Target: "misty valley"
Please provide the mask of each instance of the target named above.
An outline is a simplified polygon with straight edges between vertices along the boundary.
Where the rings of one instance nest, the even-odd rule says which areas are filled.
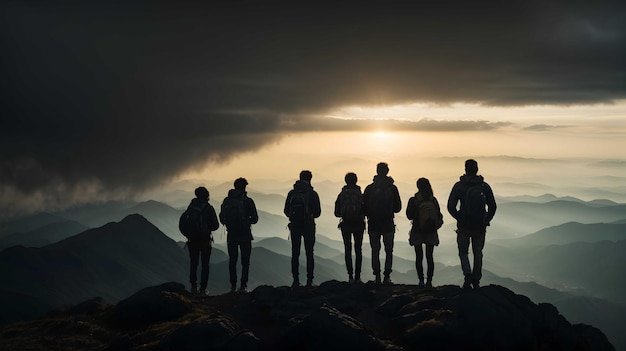
[[[187,284],[189,259],[185,246],[185,239],[178,230],[178,220],[192,195],[192,185],[186,184],[185,188],[169,190],[143,202],[111,202],[80,206],[57,212],[44,212],[5,223],[0,228],[0,262],[2,325],[38,317],[53,309],[70,306],[97,296],[114,303],[143,288],[173,281]],[[606,200],[584,201],[574,198],[559,198],[552,195],[500,197],[496,194],[499,210],[487,231],[483,285],[496,284],[528,297],[535,303],[552,303],[569,322],[590,324],[601,329],[617,349],[626,350],[626,276],[619,269],[626,266],[626,205]],[[270,193],[251,188],[248,194],[257,204],[260,220],[254,225],[249,286],[250,290],[262,285],[287,286],[291,283],[290,263],[291,245],[287,228],[288,220],[283,213],[286,191],[281,191],[282,184],[277,184]],[[322,216],[318,219],[315,252],[315,280],[317,284],[332,280],[347,281],[343,245],[332,206],[341,185],[324,181],[316,187],[322,201]],[[434,286],[463,284],[456,243],[455,222],[444,212],[444,225],[439,231],[441,242],[434,252],[436,266],[433,281]],[[415,252],[408,242],[409,223],[403,209],[396,217],[393,275],[394,284],[416,284]],[[229,292],[228,264],[225,229],[221,227],[213,233],[215,241],[212,255],[208,290],[211,296]],[[362,281],[374,280],[371,270],[371,250],[365,234]],[[217,210],[231,183],[210,185],[212,204]],[[410,193],[402,192],[404,207]]]

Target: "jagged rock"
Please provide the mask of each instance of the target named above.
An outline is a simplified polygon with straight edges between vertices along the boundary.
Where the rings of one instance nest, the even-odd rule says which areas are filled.
[[[73,310],[78,314],[64,313],[3,330],[0,334],[0,350],[19,350],[33,348],[33,339],[42,340],[39,349],[50,348],[50,339],[61,349],[101,350],[108,345],[110,350],[156,351],[161,350],[273,350],[405,350],[531,350],[615,351],[601,330],[585,325],[572,325],[550,304],[535,304],[529,299],[502,287],[492,285],[465,292],[457,286],[442,286],[427,290],[413,285],[349,284],[345,282],[330,281],[313,288],[291,289],[287,287],[260,286],[248,294],[227,294],[215,296],[199,296],[186,293],[182,284],[170,283],[144,289],[114,306],[98,306],[98,299]],[[89,349],[86,344],[95,345]]]
[[[165,321],[174,320],[191,311],[190,302],[184,298],[186,293],[184,285],[172,282],[153,287],[143,289],[126,299],[119,302],[115,307],[113,317],[115,323],[124,328],[134,328]]]

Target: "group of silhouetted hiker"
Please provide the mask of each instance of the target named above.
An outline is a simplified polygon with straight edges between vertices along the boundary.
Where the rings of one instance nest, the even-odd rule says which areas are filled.
[[[339,227],[343,238],[348,281],[352,283],[361,283],[363,235],[367,226],[372,252],[372,268],[376,284],[391,284],[395,230],[394,215],[402,210],[401,197],[392,177],[388,176],[389,170],[387,163],[380,162],[373,180],[362,193],[356,173],[346,173],[345,183],[335,202],[334,215],[340,219]],[[179,225],[182,233],[187,237],[190,260],[190,276],[191,292],[206,294],[209,272],[209,264],[213,240],[211,233],[217,229],[221,222],[226,228],[231,292],[246,292],[247,288],[251,251],[252,233],[251,226],[258,222],[259,218],[254,201],[246,193],[247,180],[239,177],[221,205],[219,216],[209,202],[209,191],[204,187],[195,188],[195,197],[181,217]],[[495,214],[496,204],[491,188],[478,173],[478,163],[470,158],[465,163],[465,173],[453,186],[447,202],[447,210],[457,222],[457,242],[461,266],[464,276],[463,289],[479,288],[482,275],[482,252],[485,242],[486,228]],[[312,173],[304,169],[287,196],[283,212],[288,218],[292,252],[291,258],[292,288],[300,287],[299,257],[303,240],[306,257],[306,287],[313,286],[314,274],[314,249],[316,229],[315,220],[322,214],[319,196],[311,185]],[[425,178],[419,178],[416,183],[418,191],[408,202],[405,214],[412,223],[408,241],[415,249],[418,286],[431,287],[434,270],[433,251],[439,243],[438,230],[443,224],[443,216],[429,180]],[[237,290],[237,264],[240,253],[242,269],[239,288]],[[381,271],[380,253],[382,240],[385,252],[385,261]],[[201,263],[200,286],[197,285],[197,267]],[[473,256],[473,266],[469,260],[469,249],[471,243]],[[422,263],[425,254],[426,258],[426,276]],[[354,266],[352,258],[352,247],[353,243],[355,255]]]

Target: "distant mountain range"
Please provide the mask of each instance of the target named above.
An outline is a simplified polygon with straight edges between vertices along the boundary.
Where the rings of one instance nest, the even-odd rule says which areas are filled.
[[[114,202],[82,206],[55,213],[41,213],[3,224],[0,230],[0,261],[0,278],[11,283],[1,289],[0,294],[8,294],[20,301],[30,300],[34,310],[40,311],[58,303],[66,303],[65,296],[76,298],[98,295],[112,299],[122,297],[130,290],[116,291],[107,285],[118,285],[119,280],[137,281],[131,288],[155,283],[155,278],[164,279],[171,274],[186,276],[188,259],[183,237],[177,230],[178,219],[183,210],[157,201],[138,202]],[[526,282],[534,282],[575,295],[584,295],[626,305],[626,282],[620,268],[625,266],[626,248],[626,205],[605,200],[587,201],[547,194],[539,197],[514,197],[500,200],[495,219],[487,231],[488,243],[485,250],[485,268],[500,276]],[[284,195],[250,192],[259,209],[260,221],[253,228],[253,268],[258,275],[251,275],[251,283],[290,284],[290,245],[288,240],[287,219],[282,213]],[[106,232],[110,226],[127,226],[126,216],[131,213],[139,213],[152,229],[141,229],[157,236],[159,257],[177,257],[175,267],[167,268],[155,258],[146,257],[143,268],[126,272],[136,260],[143,260],[142,256],[122,250],[105,259],[109,252],[126,241],[105,240],[100,251],[91,247],[91,239],[65,247],[88,233]],[[343,244],[336,226],[338,222],[327,203],[325,212],[318,221],[316,272],[320,279],[345,280],[347,275],[343,255]],[[414,250],[406,241],[409,223],[402,212],[397,217],[393,278],[396,282],[415,283]],[[229,285],[227,276],[226,233],[222,226],[215,234],[216,244],[212,259],[211,290],[217,292],[226,291]],[[447,220],[440,232],[441,243],[435,250],[435,260],[449,266],[459,264],[453,221]],[[366,233],[363,248],[363,280],[372,279],[370,247]],[[435,281],[458,284],[459,275],[456,271],[449,280],[437,272]],[[322,182],[315,189],[331,192],[336,185]],[[105,266],[118,273],[103,273],[91,266]],[[212,195],[212,203],[218,212],[221,199]],[[216,187],[226,192],[233,185],[224,183]],[[83,280],[92,286],[86,287],[72,285]],[[303,273],[305,257],[302,247],[301,261]],[[69,291],[55,286],[67,283]],[[114,231],[129,233],[134,231],[127,228]],[[64,270],[77,279],[63,277]]]
[[[54,244],[39,248],[11,247],[0,252],[0,279],[3,283],[2,294],[20,294],[32,301],[39,301],[49,306],[58,306],[75,303],[96,296],[115,301],[126,296],[131,292],[146,286],[173,280],[186,281],[188,269],[188,259],[185,253],[178,245],[140,215],[130,215],[118,223],[109,223],[99,228],[91,229]],[[1,305],[12,304],[10,300],[0,300]]]
[[[491,242],[516,247],[523,246],[563,245],[578,242],[618,241],[626,240],[626,223],[600,223],[586,224],[575,222],[570,222],[543,229],[535,233],[518,238],[512,239],[496,239]]]
[[[170,281],[186,282],[189,268],[188,255],[181,245],[165,235],[145,218],[136,214],[125,217],[122,221],[109,223],[99,228],[90,229],[54,244],[36,248],[13,247],[0,252],[0,280],[6,283],[0,291],[0,308],[5,312],[0,323],[35,317],[54,307],[74,304],[95,296],[114,302],[143,287]],[[614,242],[602,241],[594,243],[580,243],[532,247],[525,249],[490,244],[486,250],[488,262],[499,262],[499,269],[509,270],[518,274],[537,275],[535,281],[569,282],[596,288],[577,291],[597,296],[603,291],[607,299],[619,302],[625,290],[622,276],[615,267],[624,267],[626,241]],[[494,283],[522,292],[537,301],[554,303],[569,318],[575,317],[577,321],[596,324],[605,328],[608,335],[620,345],[626,344],[614,330],[624,324],[623,305],[598,298],[581,297],[541,286],[535,283],[523,283],[500,277],[485,270],[484,284]],[[276,237],[254,240],[249,285],[251,289],[261,285],[285,286],[291,284],[290,259],[290,244],[288,240]],[[339,242],[318,235],[315,275],[316,284],[331,280],[345,281],[347,277],[343,256],[343,248]],[[225,293],[229,286],[227,254],[217,248],[224,244],[217,244],[212,255],[209,289],[212,294]],[[417,280],[413,261],[396,258],[392,277],[396,283],[415,284]],[[435,274],[435,284],[461,284],[462,276],[459,267],[447,267],[437,263]],[[372,280],[369,255],[370,249],[368,243],[364,248],[363,281]],[[301,279],[305,277],[305,256],[302,248],[300,263]]]
[[[0,250],[9,247],[17,245],[21,245],[29,247],[40,247],[59,241],[77,234],[89,229],[89,227],[77,222],[69,220],[61,220],[59,221],[44,225],[36,229],[30,231],[13,233],[0,238]]]

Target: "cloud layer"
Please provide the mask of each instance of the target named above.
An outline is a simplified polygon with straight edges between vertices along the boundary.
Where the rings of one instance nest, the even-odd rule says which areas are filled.
[[[377,122],[332,120],[316,117],[341,106],[391,104],[420,101],[440,103],[465,102],[489,105],[568,104],[605,102],[626,97],[626,7],[620,3],[569,4],[565,7],[530,1],[467,3],[438,3],[346,5],[204,5],[136,4],[60,5],[2,3],[0,40],[2,79],[0,142],[0,207],[10,206],[18,197],[33,200],[68,197],[103,196],[140,191],[208,161],[222,161],[242,151],[253,150],[277,139],[285,131],[330,130],[362,130]],[[391,129],[448,130],[485,130],[508,125],[482,121],[445,123],[426,119],[414,123],[391,121],[386,124]]]

